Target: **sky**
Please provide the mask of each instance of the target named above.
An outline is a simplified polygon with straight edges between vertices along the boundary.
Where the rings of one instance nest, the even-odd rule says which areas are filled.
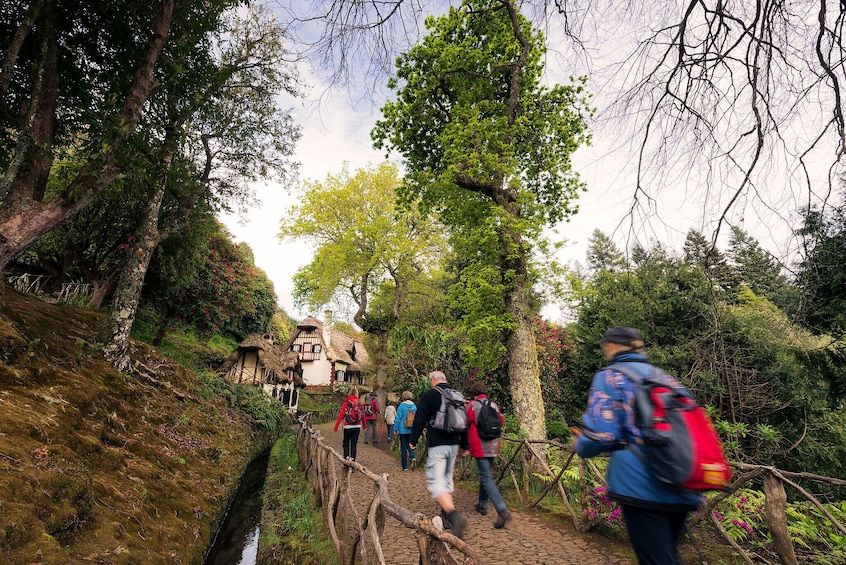
[[[293,108],[294,119],[302,126],[302,136],[293,159],[300,163],[298,180],[324,180],[327,175],[339,173],[344,162],[348,162],[352,171],[370,164],[382,162],[385,158],[384,151],[373,149],[369,131],[380,116],[378,107],[367,99],[352,100],[346,92],[334,92],[327,99],[325,91],[313,87],[308,98]],[[321,319],[324,312],[307,312],[294,307],[292,279],[297,270],[310,262],[312,257],[308,244],[299,242],[282,241],[277,237],[280,221],[288,208],[296,202],[299,186],[286,188],[277,184],[265,184],[254,186],[261,205],[249,210],[245,216],[225,215],[220,219],[233,235],[234,241],[247,243],[254,252],[256,265],[264,271],[273,283],[281,307],[296,320],[312,314]],[[559,229],[569,242],[564,251],[565,261],[583,260],[586,241],[597,226],[610,233],[614,226],[609,224],[597,225],[596,217],[610,219],[609,212],[619,217],[619,207],[624,198],[611,196],[598,180],[600,166],[591,162],[595,159],[589,151],[583,151],[579,158],[584,164],[582,171],[583,179],[593,188],[580,197],[582,211]],[[545,315],[557,322],[558,309],[551,306],[544,310]],[[400,162],[395,154],[390,159]]]
[[[598,228],[608,235],[624,250],[634,237],[642,244],[656,240],[672,249],[679,250],[689,228],[698,229],[708,237],[714,218],[721,210],[719,188],[708,187],[694,172],[683,170],[673,174],[676,183],[649,204],[647,214],[629,215],[632,204],[633,152],[620,141],[618,129],[603,127],[597,122],[592,127],[594,139],[592,147],[579,149],[574,156],[574,165],[589,189],[579,197],[580,211],[567,222],[558,226],[556,239],[568,241],[557,258],[571,265],[585,262],[586,244],[593,231]],[[292,103],[293,118],[303,129],[293,160],[300,162],[299,181],[320,181],[340,171],[344,162],[349,162],[351,172],[364,166],[381,162],[386,156],[372,147],[370,132],[379,115],[380,101],[391,94],[387,91],[360,97],[345,89],[328,89],[311,67],[301,66],[300,71],[308,85],[306,98]],[[297,198],[299,186],[283,187],[276,184],[264,184],[254,187],[262,204],[249,210],[245,216],[221,216],[236,242],[245,242],[253,249],[257,266],[265,271],[273,283],[281,307],[297,320],[310,314],[322,318],[322,312],[308,312],[295,309],[292,294],[294,273],[313,259],[308,244],[280,240],[277,236],[280,220]],[[785,224],[760,219],[782,210],[750,210],[748,214],[739,214],[741,226],[773,252],[785,247],[789,232]],[[551,304],[541,311],[545,318],[561,322],[561,309]],[[795,203],[785,203],[784,209],[796,208]],[[726,250],[725,234],[720,248]],[[589,82],[589,88],[598,86]]]

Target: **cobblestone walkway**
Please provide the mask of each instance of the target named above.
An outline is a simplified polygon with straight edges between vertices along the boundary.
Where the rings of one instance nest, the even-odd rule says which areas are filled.
[[[457,487],[455,495],[457,508],[469,519],[465,540],[487,564],[530,565],[632,565],[636,562],[629,553],[608,543],[602,544],[548,524],[528,512],[511,509],[513,518],[504,529],[497,530],[491,527],[497,515],[491,506],[487,516],[481,516],[473,510],[476,498],[476,492]],[[384,427],[381,431],[382,444],[366,445],[359,439],[357,461],[377,474],[388,473],[389,496],[395,503],[431,516],[437,514],[437,506],[428,493],[423,469],[402,472],[398,457],[388,451],[384,441]],[[413,531],[388,516],[382,538],[383,548],[387,563],[394,565],[418,565],[418,558]],[[353,474],[353,487],[357,499],[362,500],[362,507],[373,498],[373,483],[359,474]],[[332,431],[331,423],[316,427],[327,443],[341,454],[342,433]]]

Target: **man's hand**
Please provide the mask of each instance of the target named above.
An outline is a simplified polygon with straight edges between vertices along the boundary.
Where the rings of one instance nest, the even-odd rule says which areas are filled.
[[[409,448],[412,450],[416,450],[416,444],[409,444]]]
[[[459,452],[460,456],[466,456],[470,453],[468,449],[460,449]]]

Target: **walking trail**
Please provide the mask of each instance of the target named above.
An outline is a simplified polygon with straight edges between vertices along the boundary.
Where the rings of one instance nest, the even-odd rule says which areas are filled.
[[[487,564],[532,565],[635,565],[632,554],[618,544],[592,537],[583,537],[566,529],[545,522],[530,512],[524,512],[510,508],[513,518],[503,529],[493,529],[496,513],[491,505],[487,517],[473,511],[477,490],[465,488],[470,482],[463,481],[454,494],[457,508],[469,520],[464,539]],[[366,446],[360,437],[358,444],[357,461],[376,474],[388,474],[389,496],[394,502],[411,510],[433,516],[438,512],[437,505],[427,492],[424,468],[402,472],[398,456],[389,452],[385,439],[385,429],[383,425],[380,430],[381,443]],[[418,555],[413,531],[394,519],[387,518],[381,542],[386,562],[392,565],[418,565]],[[360,512],[372,498],[376,487],[360,473],[354,473],[352,480],[355,499],[362,501]],[[332,431],[332,424],[324,424],[316,427],[329,445],[342,454],[342,433]]]

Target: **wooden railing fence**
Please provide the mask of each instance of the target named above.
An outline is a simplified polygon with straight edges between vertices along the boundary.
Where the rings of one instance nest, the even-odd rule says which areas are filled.
[[[460,564],[482,565],[482,561],[470,546],[456,537],[435,527],[427,516],[396,504],[389,498],[387,475],[377,475],[358,463],[346,460],[336,451],[325,443],[320,433],[311,428],[310,413],[298,418],[297,446],[300,465],[311,481],[315,497],[322,510],[323,517],[341,563],[387,564],[381,542],[386,516],[396,520],[414,531],[421,563],[425,565],[436,564]],[[357,513],[352,492],[351,477],[355,470],[373,482],[374,492],[363,515]]]
[[[498,485],[508,475],[516,493],[526,508],[536,508],[546,498],[557,495],[576,529],[585,532],[596,526],[605,516],[590,516],[588,500],[589,484],[605,486],[605,479],[593,460],[578,458],[570,446],[554,440],[532,440],[503,436],[503,440],[516,446],[511,453],[497,462],[498,472],[494,478]],[[795,552],[786,516],[787,496],[785,484],[811,503],[840,532],[846,535],[846,528],[826,508],[820,500],[797,482],[802,480],[839,487],[846,486],[845,480],[808,473],[794,473],[768,466],[739,463],[732,463],[736,475],[729,491],[711,494],[708,501],[689,521],[690,529],[707,519],[745,563],[753,563],[749,553],[731,538],[713,514],[733,492],[756,481],[762,481],[766,503],[766,524],[773,541],[773,551],[783,565],[798,565],[799,561]],[[576,488],[568,487],[565,477],[575,464],[577,471],[569,474],[570,479],[577,474]],[[458,477],[459,481],[470,468],[468,461],[459,468]],[[563,462],[555,473],[551,468],[551,461]]]
[[[382,513],[386,513],[418,532],[418,546],[424,563],[457,563],[449,547],[462,552],[466,563],[481,563],[477,555],[463,542],[434,528],[427,517],[396,505],[387,497],[387,477],[376,475],[360,465],[346,461],[334,450],[324,445],[319,433],[312,431],[304,421],[299,431],[303,436],[301,462],[314,461],[308,465],[325,514],[331,516],[330,531],[340,555],[351,555],[366,535],[372,550],[359,547],[363,563],[384,563],[378,538],[384,519]],[[585,460],[576,456],[571,447],[554,440],[534,440],[503,436],[503,450],[494,467],[496,483],[505,491],[502,481],[506,478],[525,509],[537,509],[545,502],[548,508],[560,504],[578,531],[585,532],[607,519],[607,515],[591,515],[590,491],[597,486],[605,486],[604,476],[592,459]],[[761,481],[766,501],[765,510],[767,528],[772,539],[772,551],[783,565],[799,565],[786,518],[787,486],[807,500],[840,532],[846,535],[846,528],[800,481],[839,487],[846,486],[845,480],[808,473],[794,473],[767,466],[738,463],[732,463],[736,475],[729,492],[712,493],[708,501],[690,520],[689,527],[693,528],[707,520],[746,563],[754,563],[748,552],[730,537],[714,514],[735,490]],[[358,526],[358,537],[347,545],[338,537],[334,522],[337,517],[340,502],[348,492],[338,478],[339,465],[347,482],[352,469],[359,470],[372,480],[377,488],[370,506],[371,511]],[[462,459],[456,470],[456,482],[475,474],[474,459],[468,457]],[[370,560],[367,551],[375,551],[378,560]],[[426,451],[420,451],[417,458],[422,461]]]

